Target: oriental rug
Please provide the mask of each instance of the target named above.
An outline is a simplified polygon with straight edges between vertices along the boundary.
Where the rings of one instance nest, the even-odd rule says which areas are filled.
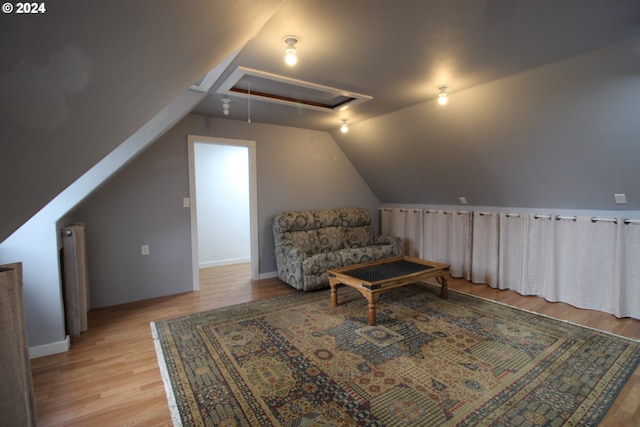
[[[453,291],[447,301],[439,298],[439,288],[419,283],[388,291],[377,304],[377,326],[367,326],[367,301],[352,288],[340,289],[341,306],[331,307],[329,291],[291,294],[152,323],[151,327],[175,426],[449,426],[504,425],[596,426],[640,362],[640,342],[527,312]]]

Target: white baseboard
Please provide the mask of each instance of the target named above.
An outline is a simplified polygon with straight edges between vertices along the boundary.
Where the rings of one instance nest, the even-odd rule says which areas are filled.
[[[263,279],[274,278],[278,277],[278,275],[277,271],[272,271],[274,272],[260,273],[259,275],[259,279]]]
[[[234,264],[247,263],[251,262],[251,258],[237,258],[235,259],[219,260],[215,261],[201,262],[199,264],[199,269],[207,268],[223,266],[230,265]]]
[[[70,345],[70,338],[68,334],[65,339],[65,340],[39,346],[31,347],[29,349],[29,353],[30,359],[33,359],[50,355],[69,351]]]

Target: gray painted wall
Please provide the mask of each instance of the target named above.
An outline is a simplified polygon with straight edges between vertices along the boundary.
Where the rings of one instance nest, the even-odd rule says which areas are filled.
[[[0,14],[0,130],[0,148],[5,160],[0,168],[0,189],[4,197],[0,207],[0,243],[35,213],[215,66],[253,36],[277,9],[280,0],[234,0],[232,7],[226,1],[192,0],[188,7],[173,0],[143,0],[134,2],[85,0],[69,0],[49,3],[45,14],[24,19],[15,14]],[[213,24],[212,17],[224,17]]]
[[[640,153],[638,149],[640,90],[640,53],[637,40],[612,46],[459,92],[453,86],[448,105],[441,107],[435,100],[350,126],[350,132],[344,136],[337,131],[331,133],[382,203],[458,204],[458,196],[465,196],[470,205],[486,206],[602,210],[640,210]],[[626,193],[628,204],[619,206],[614,203],[614,193]]]
[[[259,268],[260,274],[269,274],[276,270],[270,219],[277,212],[294,209],[335,208],[357,206],[368,208],[378,228],[377,199],[329,134],[324,132],[190,115],[179,123],[81,205],[73,214],[74,221],[86,222],[92,307],[98,307],[190,291],[192,287],[190,227],[189,209],[182,207],[182,198],[189,196],[188,179],[187,134],[256,141],[258,186]],[[141,244],[150,244],[150,256],[142,256],[139,249]]]
[[[184,136],[179,124],[169,131],[83,203],[73,214],[74,220],[86,224],[90,287],[92,307],[99,307],[191,290],[191,272],[189,210],[182,207],[182,198],[188,197],[187,144],[179,142]],[[141,256],[141,244],[150,245],[150,256]]]

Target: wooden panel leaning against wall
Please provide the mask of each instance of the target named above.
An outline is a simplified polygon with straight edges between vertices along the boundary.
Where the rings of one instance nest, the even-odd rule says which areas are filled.
[[[3,425],[12,426],[36,426],[36,407],[31,372],[24,313],[22,282],[22,263],[0,265],[0,342],[2,342],[0,349],[0,410]]]

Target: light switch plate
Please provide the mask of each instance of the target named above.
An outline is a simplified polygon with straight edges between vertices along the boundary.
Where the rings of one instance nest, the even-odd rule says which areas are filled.
[[[141,255],[145,256],[149,255],[149,245],[144,244],[146,245],[141,245]]]
[[[183,207],[190,207],[190,198],[186,197],[184,198],[183,199]]]
[[[627,203],[626,198],[626,194],[622,193],[623,194],[614,194],[615,203],[618,204],[625,204]]]

